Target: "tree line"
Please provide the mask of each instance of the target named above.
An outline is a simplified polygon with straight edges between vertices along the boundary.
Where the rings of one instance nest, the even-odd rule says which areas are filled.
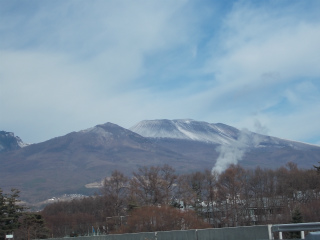
[[[57,202],[44,207],[42,215],[54,237],[69,235],[85,235],[92,232],[111,233],[176,230],[196,228],[245,226],[266,224],[289,223],[298,216],[301,222],[311,222],[320,221],[320,176],[315,169],[300,169],[293,163],[288,163],[287,165],[274,170],[257,168],[253,169],[245,169],[238,165],[232,165],[220,174],[207,170],[178,175],[173,168],[167,165],[146,167],[141,167],[129,177],[118,171],[114,171],[110,177],[105,178],[100,192],[93,196],[81,199],[75,199],[69,202]]]
[[[125,175],[119,171],[114,171],[111,176],[105,178],[101,189],[93,196],[66,201],[61,201],[48,205],[40,212],[31,212],[19,202],[19,193],[18,189],[12,189],[10,193],[4,193],[0,188],[0,239],[4,239],[6,235],[14,233],[14,239],[28,239],[96,234],[123,233],[195,229],[258,225],[297,222],[320,222],[320,168],[314,166],[315,169],[299,169],[294,163],[289,163],[285,166],[275,169],[262,169],[258,167],[254,169],[245,169],[238,165],[232,165],[220,174],[207,170],[182,174],[177,174],[175,169],[168,165],[145,167],[141,167],[130,176]]]

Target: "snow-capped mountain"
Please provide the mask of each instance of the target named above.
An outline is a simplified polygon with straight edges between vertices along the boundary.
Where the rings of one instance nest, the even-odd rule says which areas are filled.
[[[253,147],[257,148],[269,146],[283,147],[287,146],[297,148],[306,147],[306,144],[282,139],[274,137],[263,135],[246,130],[242,130],[220,123],[209,123],[201,121],[197,121],[190,119],[171,120],[163,119],[161,120],[144,120],[131,127],[130,130],[141,135],[141,136],[151,138],[158,138],[179,139],[196,141],[222,145],[234,145],[243,148]]]
[[[19,137],[14,135],[12,132],[0,131],[0,152],[4,152],[8,151],[15,150],[28,146],[28,144],[24,143]]]
[[[181,173],[211,169],[216,165],[218,170],[224,169],[230,163],[237,163],[246,168],[262,167],[273,168],[283,166],[288,162],[292,162],[303,168],[311,168],[320,161],[320,147],[277,138],[254,133],[247,130],[242,130],[220,123],[215,124],[187,119],[180,120],[159,120],[143,121],[128,129],[123,128],[113,123],[105,123],[82,131],[74,132],[39,143],[26,146],[21,140],[12,133],[0,131],[0,140],[0,188],[9,191],[13,185],[21,191],[21,195],[25,200],[34,201],[68,193],[92,194],[92,189],[88,190],[85,186],[90,183],[98,181],[110,175],[112,171],[117,170],[129,175],[141,167],[168,164]]]
[[[237,138],[239,134],[239,130],[235,128],[222,124],[211,124],[206,122],[196,121],[189,119],[169,120],[163,119],[165,120],[146,120],[142,121],[130,128],[130,130],[139,134],[144,137],[159,138],[166,138],[179,139],[190,140],[213,143],[220,144],[232,144]]]

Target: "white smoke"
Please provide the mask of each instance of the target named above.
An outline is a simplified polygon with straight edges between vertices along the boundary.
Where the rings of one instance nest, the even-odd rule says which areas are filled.
[[[269,129],[265,126],[262,125],[260,121],[256,119],[254,123],[254,126],[255,132],[260,134],[267,135],[269,131]]]
[[[219,174],[223,172],[226,169],[232,164],[237,164],[242,158],[247,148],[250,144],[250,139],[248,135],[247,136],[247,131],[240,131],[240,134],[238,138],[233,144],[229,145],[222,145],[217,148],[217,151],[220,153],[215,165],[212,169],[212,170],[213,175],[216,171]]]
[[[257,119],[255,122],[255,129],[258,134],[253,133],[245,129],[239,132],[239,136],[235,142],[229,145],[222,145],[217,148],[217,150],[220,154],[212,170],[212,174],[216,173],[221,174],[225,170],[232,164],[236,164],[241,161],[245,153],[249,147],[257,147],[265,139],[264,135],[259,134],[265,134],[268,132],[267,128],[263,126]]]

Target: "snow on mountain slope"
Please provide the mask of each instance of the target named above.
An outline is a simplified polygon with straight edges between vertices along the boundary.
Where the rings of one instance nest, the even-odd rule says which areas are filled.
[[[241,130],[235,128],[221,123],[216,123],[216,124],[188,119],[170,120],[165,119],[161,120],[145,120],[138,123],[129,129],[134,132],[139,134],[144,137],[157,138],[164,138],[181,139],[197,141],[216,144],[227,145],[225,146],[231,145],[240,149],[249,148],[259,148],[270,147],[272,146],[277,148],[290,147],[297,149],[304,149],[313,147],[307,144],[282,139],[251,132],[245,129]]]
[[[238,129],[222,124],[212,124],[204,122],[199,121],[195,121],[190,119],[168,120],[164,119],[165,120],[145,120],[140,122],[129,129],[130,130],[139,134],[144,137],[161,138],[170,138],[190,140],[213,143],[220,144],[231,144],[236,141],[239,133]]]

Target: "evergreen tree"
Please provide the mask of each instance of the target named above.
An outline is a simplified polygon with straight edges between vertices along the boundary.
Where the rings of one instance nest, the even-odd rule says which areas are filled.
[[[19,190],[15,189],[11,189],[11,193],[9,194],[4,194],[2,190],[0,188],[0,239],[4,239],[6,234],[12,234],[14,230],[16,230],[19,226],[19,218],[22,214],[25,208],[24,206],[18,204],[19,202],[18,197],[19,199]]]
[[[316,170],[319,175],[320,173],[320,165],[318,166],[313,165],[313,166]],[[319,161],[319,163],[320,163],[320,162]]]
[[[5,224],[6,212],[5,197],[4,197],[2,189],[0,189],[0,239],[4,239],[4,228]]]
[[[299,209],[300,208],[295,208],[292,215],[292,221],[290,222],[295,223],[301,223],[303,222],[303,218],[301,213]],[[300,232],[290,232],[290,238],[293,239],[299,239],[301,238],[300,234],[301,236]]]
[[[47,238],[50,236],[50,232],[48,228],[46,228],[44,219],[43,218],[41,214],[35,213],[24,213],[22,217],[21,217],[19,221],[20,223],[19,229],[15,232],[15,239],[18,240],[23,239],[27,240],[32,239],[42,239]]]
[[[303,219],[302,215],[299,209],[300,208],[295,208],[295,209],[292,216],[292,223],[302,223]]]

